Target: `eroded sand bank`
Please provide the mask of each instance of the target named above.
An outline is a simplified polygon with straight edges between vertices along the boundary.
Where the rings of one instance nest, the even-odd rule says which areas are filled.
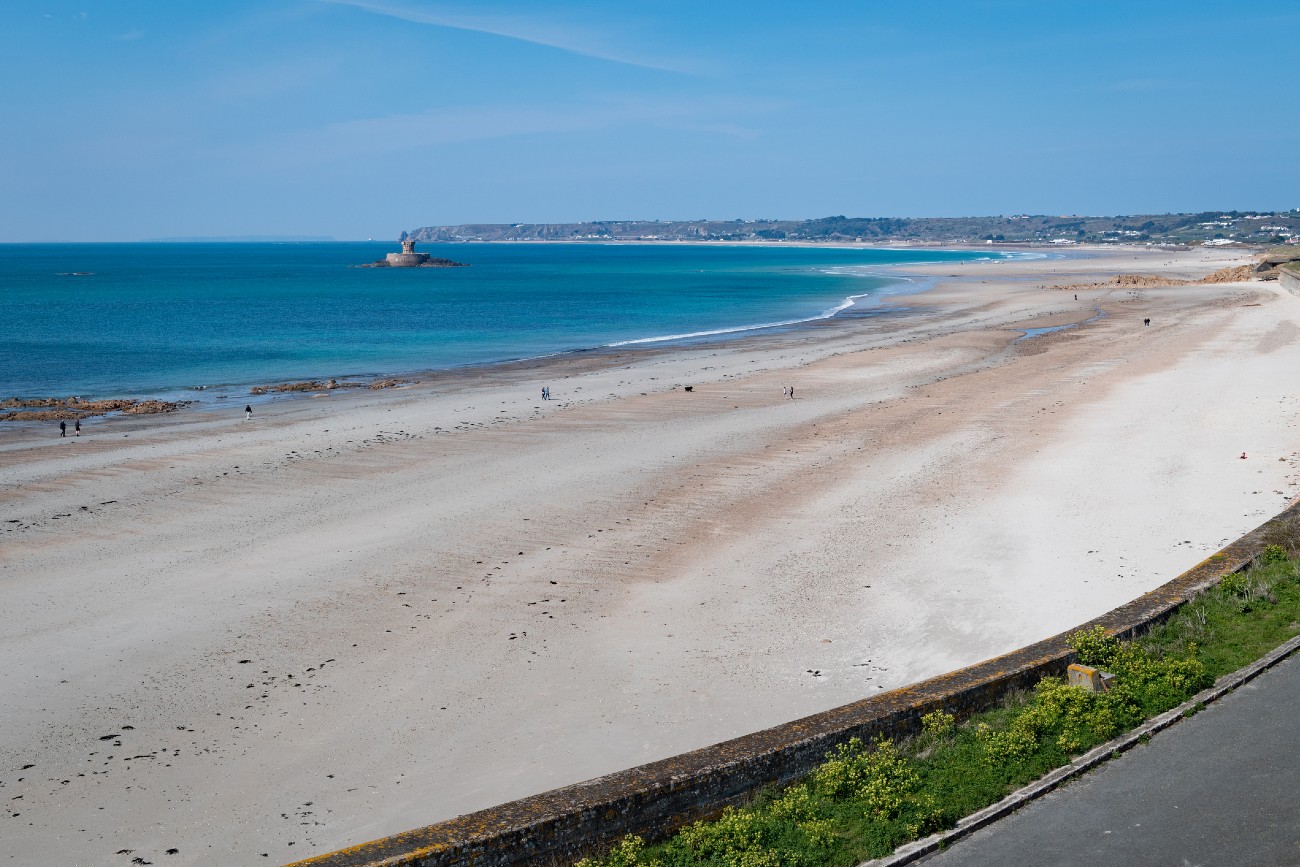
[[[245,422],[237,409],[95,424],[78,440],[30,430],[0,432],[0,696],[0,825],[9,862],[262,864],[292,860],[637,764],[808,714],[987,657],[1060,631],[1162,583],[1281,508],[1296,492],[1300,300],[1268,283],[1078,292],[1043,287],[1135,272],[1197,277],[1239,260],[1240,253],[1106,250],[1066,259],[911,267],[939,282],[876,316],[853,316],[717,345],[576,358],[442,376],[409,388],[283,402]],[[1079,324],[1026,340],[1019,328]]]

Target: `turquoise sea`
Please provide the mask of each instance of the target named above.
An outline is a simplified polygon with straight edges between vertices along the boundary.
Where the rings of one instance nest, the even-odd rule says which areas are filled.
[[[670,340],[722,340],[758,327],[781,327],[828,316],[881,295],[915,287],[882,274],[892,264],[993,257],[992,253],[736,246],[526,244],[421,245],[418,250],[470,264],[456,269],[357,269],[349,266],[376,260],[397,248],[393,242],[357,243],[0,244],[0,316],[6,325],[0,348],[0,396],[200,397],[200,390],[316,378],[390,375],[533,357],[619,345],[647,345]]]

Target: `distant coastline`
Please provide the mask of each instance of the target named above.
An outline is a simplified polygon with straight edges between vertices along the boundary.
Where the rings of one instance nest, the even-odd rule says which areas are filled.
[[[401,238],[420,242],[527,241],[643,242],[816,243],[943,245],[983,243],[1049,244],[1054,245],[1139,243],[1144,245],[1187,244],[1266,246],[1300,241],[1300,209],[1289,211],[1211,211],[1195,213],[1113,216],[1059,216],[1022,214],[974,217],[826,217],[804,220],[755,219],[723,221],[719,220],[653,221],[645,220],[554,223],[466,224],[422,227],[401,233]]]

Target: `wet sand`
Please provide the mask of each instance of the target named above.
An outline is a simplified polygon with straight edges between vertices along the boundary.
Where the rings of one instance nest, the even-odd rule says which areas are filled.
[[[1281,508],[1297,493],[1298,403],[1289,386],[1300,363],[1300,300],[1269,282],[1070,292],[1051,288],[1129,272],[1194,278],[1242,260],[1240,252],[1106,249],[1061,259],[907,267],[936,285],[878,311],[715,344],[577,356],[434,376],[413,386],[274,402],[245,422],[240,407],[93,423],[78,439],[35,428],[0,430],[0,648],[0,796],[7,863],[280,864],[753,731],[967,664],[1061,631],[1164,582]],[[1071,327],[1022,340],[1025,328]]]

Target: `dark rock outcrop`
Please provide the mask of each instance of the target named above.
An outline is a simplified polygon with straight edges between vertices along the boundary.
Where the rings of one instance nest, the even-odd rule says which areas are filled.
[[[404,267],[431,268],[468,267],[468,263],[463,263],[443,258],[429,256],[423,261],[411,264],[395,264],[385,260],[378,260],[372,263],[358,265],[353,267],[366,268],[400,268]]]

